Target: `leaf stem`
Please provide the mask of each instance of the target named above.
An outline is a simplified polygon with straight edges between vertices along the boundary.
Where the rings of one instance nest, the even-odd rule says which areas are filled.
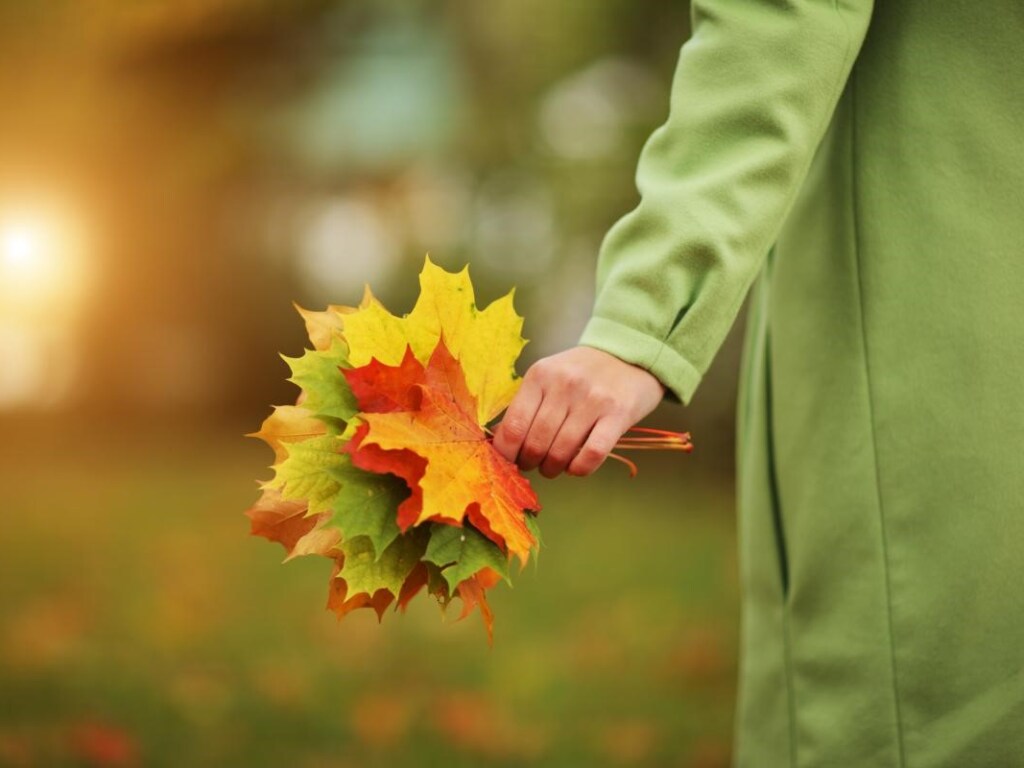
[[[620,442],[615,445],[616,450],[664,450],[689,453],[692,452],[692,445],[667,444],[661,445],[637,445],[629,443],[624,443]]]
[[[689,432],[680,432],[644,427],[631,427],[614,446],[614,450],[664,450],[689,453],[694,449]],[[625,465],[628,469],[631,477],[635,477],[639,471],[637,465],[629,459],[616,453],[609,453],[607,457]],[[493,439],[494,433],[489,428],[483,427],[484,432]]]
[[[637,465],[632,461],[620,455],[613,453],[609,453],[607,457],[625,464],[629,470],[630,476],[631,478],[636,477],[638,470]]]
[[[627,432],[635,432],[689,440],[690,436],[690,432],[677,432],[653,428],[635,426],[630,428]]]
[[[654,449],[675,450],[689,452],[693,449],[689,432],[675,432],[650,428],[638,427],[633,427],[616,443],[616,448],[623,449]],[[653,436],[649,437],[634,436],[629,434],[630,432]]]
[[[653,428],[639,427],[633,427],[613,446],[617,450],[665,450],[689,453],[694,449],[688,432],[675,432]],[[630,472],[630,477],[636,477],[638,470],[636,464],[630,460],[615,453],[609,453],[607,457],[625,464]],[[636,436],[637,434],[650,436]]]

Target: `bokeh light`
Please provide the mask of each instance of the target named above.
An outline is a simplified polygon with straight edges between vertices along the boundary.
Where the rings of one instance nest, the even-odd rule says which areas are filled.
[[[78,365],[74,343],[79,330],[75,324],[81,315],[89,281],[85,265],[85,247],[81,229],[71,217],[55,208],[0,210],[0,360],[0,410],[21,407],[40,409],[56,407],[69,396]]]
[[[80,230],[71,218],[53,211],[7,212],[0,210],[0,316],[8,317],[19,312],[41,316],[77,310],[77,306],[58,306],[66,302],[78,303],[83,299],[87,289],[82,237]]]

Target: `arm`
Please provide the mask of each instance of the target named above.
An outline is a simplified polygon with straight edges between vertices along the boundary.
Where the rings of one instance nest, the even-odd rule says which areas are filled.
[[[872,0],[693,0],[694,35],[683,45],[673,81],[669,119],[650,136],[641,153],[636,176],[641,202],[608,231],[599,254],[595,307],[577,348],[543,360],[529,370],[494,439],[499,450],[525,468],[539,466],[548,477],[568,468],[573,475],[593,472],[624,431],[654,408],[664,389],[687,404],[728,331],[795,198],[847,80],[870,19]]]

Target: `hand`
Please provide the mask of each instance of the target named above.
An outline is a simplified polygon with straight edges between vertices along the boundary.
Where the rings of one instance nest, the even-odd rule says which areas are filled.
[[[595,348],[579,346],[540,360],[528,369],[520,389],[495,432],[493,444],[500,453],[526,470],[538,467],[545,477],[553,477],[564,471],[580,476],[594,472],[605,460],[623,434],[656,407],[665,396],[665,388],[655,376],[645,370]]]

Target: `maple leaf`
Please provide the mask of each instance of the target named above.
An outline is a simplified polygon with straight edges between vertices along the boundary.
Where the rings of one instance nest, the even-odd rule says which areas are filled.
[[[502,578],[499,574],[488,568],[484,568],[474,575],[461,582],[458,587],[458,593],[463,602],[463,609],[459,619],[465,619],[475,607],[479,607],[488,636],[488,642],[493,645],[493,614],[486,599],[486,590],[494,586]]]
[[[364,592],[356,593],[349,589],[345,580],[339,576],[343,566],[343,559],[339,558],[335,562],[334,570],[329,585],[327,608],[335,613],[339,620],[352,611],[364,607],[372,608],[377,614],[379,619],[383,618],[383,613],[394,600],[394,596],[385,588],[375,590],[371,593]]]
[[[328,608],[334,611],[339,618],[360,607],[373,607],[380,620],[388,606],[397,599],[399,607],[404,608],[408,601],[427,583],[426,564],[420,562],[429,532],[425,529],[397,537],[380,556],[375,556],[373,543],[366,537],[360,536],[344,542],[336,559],[328,600]]]
[[[420,591],[430,583],[430,576],[427,563],[421,560],[408,575],[401,588],[397,603],[397,607],[404,612],[410,600]]]
[[[338,531],[325,526],[330,517],[327,513],[309,516],[306,503],[283,500],[276,489],[266,489],[253,507],[245,512],[251,522],[251,533],[281,544],[286,551],[285,563],[294,557],[313,554],[330,555],[341,539]]]
[[[429,531],[422,529],[396,538],[379,557],[375,555],[374,546],[368,537],[359,536],[345,541],[341,545],[343,565],[337,577],[344,579],[351,593],[372,593],[379,589],[387,589],[396,599],[406,580],[419,562],[425,550]]]
[[[340,373],[340,367],[347,364],[347,348],[343,339],[335,337],[330,346],[320,350],[306,350],[302,356],[297,358],[282,357],[293,372],[290,380],[302,389],[304,396],[302,407],[330,425],[337,426],[337,420],[348,422],[357,412],[356,404]]]
[[[323,537],[347,538],[367,536],[377,552],[381,552],[400,534],[394,510],[409,495],[406,486],[394,477],[370,473],[355,467],[341,450],[348,435],[337,436],[326,433],[326,427],[306,409],[292,406],[278,406],[256,435],[272,446],[277,457],[274,480],[263,484],[264,494],[249,515],[259,517],[263,526],[280,523],[270,515],[283,517],[297,513],[322,516]]]
[[[320,513],[329,510],[342,486],[332,470],[341,470],[348,462],[341,450],[345,443],[338,435],[323,434],[300,441],[284,443],[286,458],[274,467],[275,477],[263,487],[280,490],[283,497],[288,500],[305,500],[308,504],[310,513]]]
[[[335,305],[331,305],[324,311],[310,311],[294,303],[295,308],[304,320],[309,338],[315,350],[326,350],[330,348],[334,340],[341,336],[343,315],[353,312],[355,308]]]
[[[372,472],[390,472],[406,480],[414,502],[399,509],[398,524],[402,531],[430,519],[461,524],[466,516],[480,531],[526,563],[530,550],[536,542],[526,522],[524,510],[539,510],[539,502],[529,483],[516,466],[497,452],[476,420],[476,403],[466,384],[460,364],[451,354],[442,338],[424,367],[409,350],[398,366],[387,366],[375,360],[362,368],[343,371],[364,412],[359,415],[363,423],[346,447],[355,465]],[[409,451],[426,460],[426,467],[419,479],[410,483]],[[367,396],[367,391],[387,391],[387,397]],[[384,413],[367,412],[370,407],[385,407]]]
[[[295,306],[305,323],[312,347],[295,358],[283,357],[300,392],[295,406],[277,406],[255,435],[274,450],[273,479],[261,484],[262,496],[248,512],[252,533],[282,544],[288,560],[301,555],[320,555],[333,562],[327,606],[340,618],[359,607],[373,608],[380,619],[391,604],[404,611],[410,600],[425,590],[445,607],[457,595],[463,602],[460,620],[479,607],[491,642],[494,620],[485,593],[508,574],[510,557],[517,556],[525,566],[529,552],[539,546],[539,532],[532,511],[540,507],[527,479],[492,448],[485,425],[505,408],[520,383],[513,366],[525,342],[521,336],[522,320],[512,308],[512,292],[480,311],[467,270],[449,274],[427,259],[420,277],[421,293],[412,311],[402,318],[389,313],[367,288],[359,307],[330,306],[322,313]]]
[[[420,363],[426,363],[443,336],[452,355],[461,361],[466,383],[476,398],[475,415],[479,424],[486,424],[503,411],[514,395],[520,382],[515,372],[515,362],[526,342],[521,335],[523,319],[516,314],[513,305],[514,290],[498,299],[482,310],[476,307],[474,291],[467,268],[457,273],[449,273],[434,264],[428,257],[420,277],[421,293],[412,311],[406,317],[398,317],[389,312],[367,289],[361,305],[343,314],[343,331],[348,347],[348,361],[354,367],[362,367],[374,360],[390,365],[399,365],[409,347]]]
[[[442,576],[452,592],[463,582],[484,568],[490,568],[504,580],[509,581],[507,557],[496,544],[469,526],[438,525],[433,528],[423,559],[440,567]]]
[[[273,412],[264,421],[260,430],[247,436],[261,439],[271,447],[275,454],[275,464],[280,463],[287,459],[288,454],[285,445],[294,442],[299,442],[326,433],[326,426],[310,412],[304,408],[296,406],[275,406]]]
[[[405,484],[395,477],[366,472],[348,463],[344,463],[330,471],[332,478],[340,485],[332,503],[333,514],[329,515],[325,524],[337,529],[347,541],[357,537],[369,539],[377,556],[381,555],[401,533],[397,524],[395,510],[409,494]]]

